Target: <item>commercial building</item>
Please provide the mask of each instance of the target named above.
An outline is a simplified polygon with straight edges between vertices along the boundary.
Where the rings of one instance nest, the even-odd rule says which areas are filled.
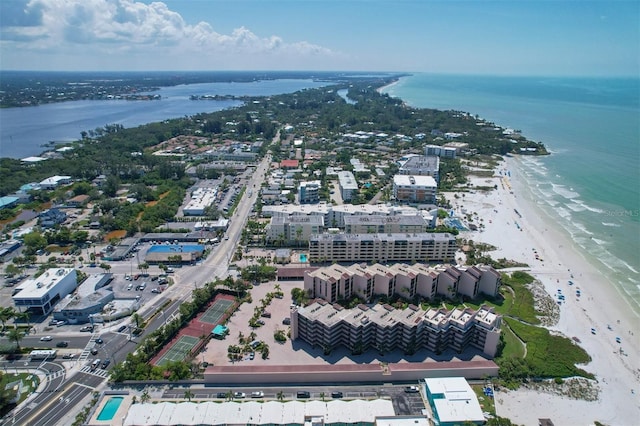
[[[348,171],[339,171],[338,174],[339,183],[339,187],[343,201],[351,201],[353,197],[354,193],[358,191],[358,187],[356,179],[352,172]]]
[[[482,294],[491,297],[497,296],[501,285],[501,276],[493,267],[486,265],[478,265],[469,267],[449,266],[429,266],[418,263],[412,265],[398,264],[386,266],[377,263],[372,265],[355,264],[348,266],[334,264],[304,273],[304,289],[313,298],[319,298],[334,303],[357,296],[367,301],[378,295],[390,297],[397,295],[405,299],[412,299],[417,296],[426,299],[432,299],[438,296],[443,296],[451,299],[463,295],[473,299]]]
[[[299,203],[302,204],[314,204],[320,201],[319,195],[319,191],[322,183],[318,180],[315,181],[301,182],[300,183],[298,191]]]
[[[439,164],[440,160],[438,156],[422,156],[417,155],[408,157],[402,164],[399,169],[398,174],[404,175],[425,176],[432,176],[436,182],[439,181]]]
[[[474,424],[479,425],[485,424],[485,420],[481,406],[475,393],[471,387],[465,379],[461,377],[445,377],[441,378],[428,378],[424,379],[425,385],[425,394],[434,417],[435,423],[441,426],[449,426]]]
[[[430,308],[424,311],[420,306],[411,305],[406,309],[398,309],[386,304],[360,305],[352,309],[346,309],[339,305],[318,299],[306,307],[294,308],[291,312],[291,340],[300,339],[313,346],[321,347],[326,352],[343,345],[353,353],[362,353],[370,348],[385,353],[398,349],[410,354],[421,349],[426,349],[437,354],[450,350],[460,353],[469,348],[476,348],[489,357],[495,356],[499,342],[501,321],[502,317],[494,312],[492,307],[481,306],[477,311],[470,308],[448,310],[444,308]]]
[[[53,314],[53,319],[66,321],[71,324],[85,323],[90,322],[92,315],[101,313],[105,305],[115,299],[112,289],[103,288],[112,281],[113,277],[111,273],[104,274],[95,274],[88,276],[86,280],[79,286],[75,294],[68,294],[62,301],[56,305]]]
[[[309,240],[309,262],[427,262],[449,262],[454,260],[457,247],[456,237],[448,233],[424,233],[406,234],[402,233],[382,234],[331,234],[325,233],[311,236]]]
[[[22,311],[27,310],[37,315],[48,315],[52,310],[54,305],[60,300],[75,290],[77,286],[77,281],[76,270],[72,268],[50,268],[41,275],[27,280],[17,287],[12,298],[16,307]]]
[[[328,401],[298,401],[280,402],[276,401],[254,402],[214,402],[210,401],[198,403],[186,402],[175,403],[169,402],[134,404],[130,406],[122,425],[127,426],[192,424],[197,425],[300,425],[349,425],[374,426],[377,417],[387,417],[395,415],[391,400],[385,399],[376,400]]]
[[[204,216],[207,208],[213,204],[216,200],[218,191],[217,188],[202,188],[202,187],[194,190],[191,194],[191,200],[183,207],[183,214],[186,216]]]
[[[406,202],[436,204],[436,199],[437,183],[432,176],[396,175],[395,175],[393,179],[393,195],[396,200]]]

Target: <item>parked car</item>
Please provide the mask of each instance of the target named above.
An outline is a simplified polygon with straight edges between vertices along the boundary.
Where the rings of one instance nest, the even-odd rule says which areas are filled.
[[[119,327],[117,331],[120,332],[124,332],[122,331],[126,330],[127,326],[125,325],[123,325]]]
[[[286,325],[290,325],[291,321],[289,317],[287,317],[282,320],[282,324]]]
[[[157,294],[161,293],[161,290],[159,288],[155,288],[151,290],[152,293]]]
[[[261,317],[270,318],[271,318],[271,313],[266,311],[264,312],[262,312]]]
[[[227,393],[223,392],[218,392],[216,395],[217,398],[225,398],[227,397]]]
[[[419,392],[419,388],[416,386],[409,386],[405,387],[405,392],[408,393],[417,393]]]
[[[250,361],[251,360],[254,360],[255,358],[255,352],[251,352],[249,356]]]
[[[263,398],[264,396],[264,392],[260,391],[255,391],[251,393],[251,398]]]
[[[297,391],[297,398],[310,398],[310,392],[306,391]]]
[[[81,327],[80,331],[83,332],[92,332],[93,330],[93,326],[89,325]]]
[[[61,357],[64,359],[73,359],[75,358],[75,354],[65,354]]]
[[[40,341],[51,341],[52,339],[52,337],[50,336],[42,336],[40,339]]]
[[[57,347],[61,348],[68,347],[69,342],[65,341],[61,341],[57,343],[56,346]]]
[[[243,392],[235,392],[234,395],[235,398],[237,398],[241,399],[246,397],[246,394]]]
[[[331,393],[332,398],[343,398],[343,392],[339,391],[335,391]]]

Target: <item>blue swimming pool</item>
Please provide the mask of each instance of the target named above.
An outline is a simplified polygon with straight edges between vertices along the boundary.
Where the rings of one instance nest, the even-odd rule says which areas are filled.
[[[203,252],[205,249],[205,247],[201,245],[173,245],[161,244],[159,245],[153,245],[148,249],[147,253],[170,253],[177,252],[175,253],[186,252]]]
[[[106,402],[96,420],[103,421],[108,421],[112,420],[116,413],[124,398],[120,396],[113,396],[115,397],[110,397],[108,401]]]
[[[456,228],[460,231],[466,231],[468,230],[462,223],[458,218],[453,217],[451,218],[444,219],[445,224],[450,227]]]
[[[300,262],[305,263],[307,262],[307,255],[303,253],[301,253],[299,257],[300,258]]]

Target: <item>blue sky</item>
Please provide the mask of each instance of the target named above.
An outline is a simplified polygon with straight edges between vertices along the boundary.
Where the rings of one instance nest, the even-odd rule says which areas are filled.
[[[640,0],[578,1],[551,0],[535,1],[321,0],[172,0],[161,2],[125,0],[1,0],[0,5],[0,69],[67,70],[320,70],[387,71],[513,75],[638,76],[640,72]]]

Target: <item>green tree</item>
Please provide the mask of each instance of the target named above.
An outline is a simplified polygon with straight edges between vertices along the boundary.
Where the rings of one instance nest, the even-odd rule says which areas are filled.
[[[0,321],[2,324],[2,330],[4,333],[6,326],[6,322],[15,317],[16,313],[15,308],[11,307],[0,307]]]
[[[147,391],[146,387],[141,395],[140,400],[143,403],[145,403],[149,401],[150,400],[150,396],[148,390]]]
[[[20,329],[16,328],[11,328],[7,333],[7,338],[11,341],[15,342],[18,349],[19,351],[20,349],[20,343],[23,338],[24,338],[24,334]]]
[[[193,392],[189,389],[187,389],[184,394],[184,398],[188,400],[190,402],[192,397],[194,397],[194,396]]]

